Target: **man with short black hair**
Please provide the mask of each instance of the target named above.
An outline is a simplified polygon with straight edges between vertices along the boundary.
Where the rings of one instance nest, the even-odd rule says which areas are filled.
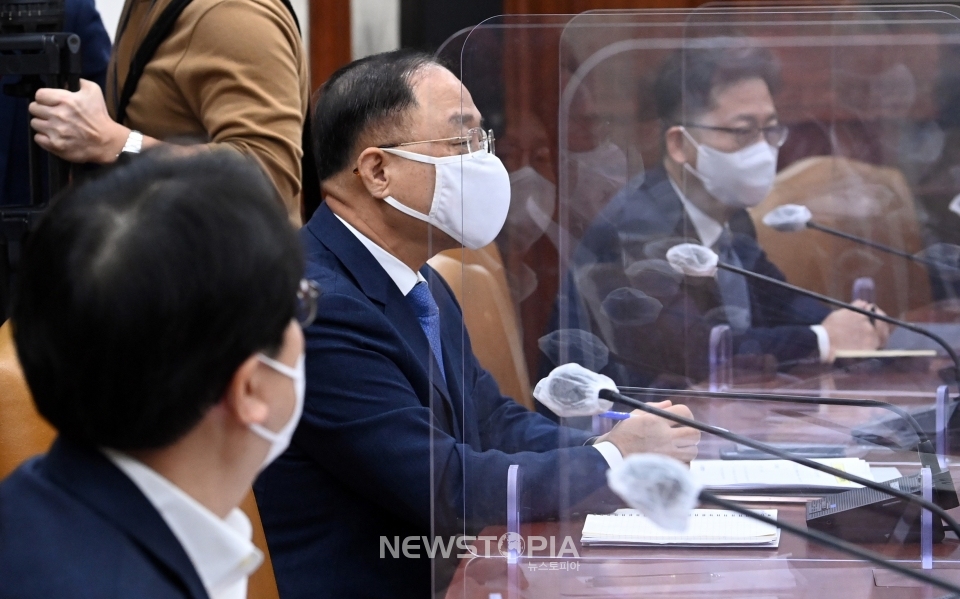
[[[758,357],[772,355],[781,366],[809,359],[831,362],[836,349],[876,349],[885,343],[888,327],[848,310],[832,311],[813,299],[722,270],[715,280],[685,280],[662,261],[668,248],[687,239],[713,248],[724,262],[784,281],[784,276],[757,244],[755,228],[746,209],[761,203],[773,186],[779,148],[787,138],[788,128],[779,121],[773,98],[780,84],[779,66],[771,52],[744,39],[718,38],[700,47],[677,50],[665,58],[652,89],[662,128],[663,164],[630,181],[609,203],[586,232],[574,255],[565,292],[568,298],[563,327],[596,332],[613,351],[605,372],[623,385],[682,386],[708,377],[708,348],[713,326],[727,323],[732,329],[734,354]],[[627,287],[631,292],[619,306],[612,291]]]
[[[247,576],[258,567],[263,557],[251,542],[251,523],[237,507],[260,470],[286,448],[303,408],[303,339],[297,314],[307,322],[315,310],[316,288],[302,281],[303,259],[299,243],[270,181],[252,161],[219,150],[184,158],[148,155],[67,193],[40,220],[25,249],[11,313],[17,352],[38,410],[60,433],[49,452],[22,465],[0,485],[0,598],[116,597],[240,599],[246,597]]]
[[[537,521],[587,509],[610,510],[620,505],[605,487],[607,466],[634,452],[660,452],[688,461],[696,455],[699,433],[652,416],[634,415],[590,446],[588,433],[558,426],[501,395],[496,382],[474,357],[459,307],[449,287],[425,262],[438,252],[463,245],[475,250],[492,242],[502,227],[509,205],[509,176],[493,151],[494,142],[468,92],[451,72],[425,54],[398,51],[358,60],[337,72],[323,87],[314,112],[317,157],[325,202],[300,233],[307,252],[307,275],[324,287],[317,323],[307,330],[307,396],[303,418],[288,452],[262,475],[255,488],[280,592],[285,599],[327,597],[429,597],[444,590],[463,545],[451,545],[457,535],[475,535],[486,526],[506,523],[507,469],[519,465],[526,492],[519,498],[526,518]],[[405,542],[404,556],[385,553],[384,543]],[[666,409],[689,417],[688,408],[662,403]],[[447,549],[431,555],[423,543],[438,543]],[[410,539],[420,544],[411,558]]]

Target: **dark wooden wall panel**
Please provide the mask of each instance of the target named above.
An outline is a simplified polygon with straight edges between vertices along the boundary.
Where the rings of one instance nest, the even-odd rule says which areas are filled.
[[[350,0],[310,0],[310,60],[312,85],[315,90],[340,67],[351,61]]]
[[[590,10],[601,9],[675,8],[692,8],[705,4],[704,0],[504,0],[505,13],[510,14],[575,14]]]

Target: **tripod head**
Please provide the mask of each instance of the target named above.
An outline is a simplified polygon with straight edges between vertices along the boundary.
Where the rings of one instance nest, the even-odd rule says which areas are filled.
[[[47,32],[52,33],[62,31],[64,20],[64,0],[0,0],[0,34],[35,33]]]

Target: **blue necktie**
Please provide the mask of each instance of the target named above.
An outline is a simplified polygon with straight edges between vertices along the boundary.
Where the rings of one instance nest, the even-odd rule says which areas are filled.
[[[736,308],[743,310],[732,320],[739,320],[739,322],[730,322],[732,327],[742,329],[749,328],[751,319],[751,307],[747,282],[744,276],[721,269],[717,272],[717,280],[724,306]],[[733,245],[733,234],[725,226],[716,244],[720,262],[741,268],[743,267],[742,263],[735,251]]]
[[[441,350],[440,328],[439,309],[426,282],[421,280],[413,288],[406,297],[413,309],[425,334],[438,365],[442,379],[445,383],[444,365]]]

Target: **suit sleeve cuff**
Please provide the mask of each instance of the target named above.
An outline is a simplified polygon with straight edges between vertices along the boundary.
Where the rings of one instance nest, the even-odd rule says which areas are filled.
[[[623,458],[621,453],[613,443],[609,442],[603,442],[592,445],[603,457],[610,468],[617,467],[623,463]]]
[[[809,327],[815,334],[817,338],[820,360],[821,364],[826,364],[830,363],[830,340],[829,335],[826,330],[822,325],[813,325]]]

